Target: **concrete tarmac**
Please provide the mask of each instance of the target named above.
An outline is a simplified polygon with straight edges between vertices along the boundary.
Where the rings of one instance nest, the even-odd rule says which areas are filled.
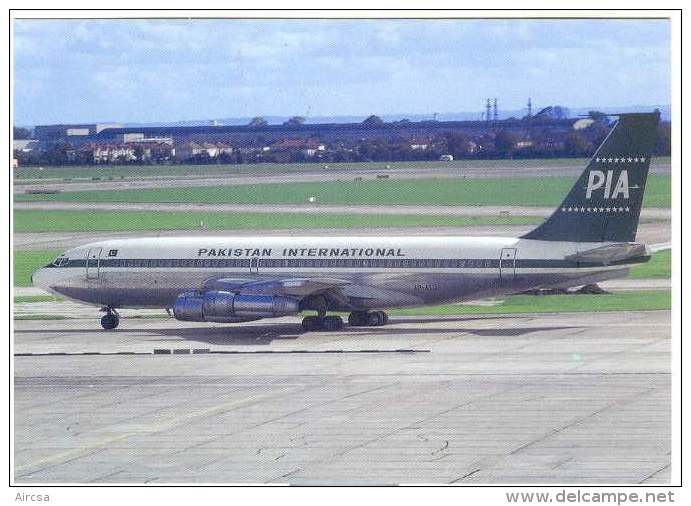
[[[222,204],[152,203],[102,203],[80,202],[42,202],[19,202],[14,204],[14,209],[53,211],[51,210],[115,211],[201,212],[258,213],[346,214],[422,215],[443,216],[537,216],[547,218],[555,211],[555,207],[503,206],[391,205],[343,205],[297,204],[276,205],[272,204]],[[645,220],[671,220],[671,210],[667,208],[652,208],[648,207],[641,210],[641,218]]]
[[[101,331],[96,317],[74,320],[14,321],[14,476],[16,483],[290,483],[294,484],[505,483],[662,484],[670,481],[670,311],[394,318],[390,326],[304,334],[296,317],[233,325],[199,324],[156,319],[123,320],[117,331]]]

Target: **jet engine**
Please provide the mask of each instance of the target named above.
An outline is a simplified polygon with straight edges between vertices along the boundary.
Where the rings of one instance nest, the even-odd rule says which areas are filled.
[[[222,322],[226,323],[253,320],[268,317],[274,317],[295,314],[299,311],[299,306],[297,301],[288,297],[258,294],[239,294],[223,291],[208,291],[204,292],[185,292],[178,296],[173,307],[173,312],[176,319],[186,321]]]
[[[297,313],[299,310],[297,301],[291,298],[274,295],[257,295],[239,294],[214,290],[206,292],[186,292],[179,295],[173,306],[173,313],[178,320],[198,322],[220,322],[225,323],[254,320],[279,316],[284,316]]]
[[[186,292],[179,295],[173,306],[173,313],[178,320],[198,322],[232,322],[254,320],[261,318],[268,318],[276,316],[284,316],[297,313],[299,310],[297,301],[291,298],[274,295],[237,294],[223,291],[212,290],[207,292]]]

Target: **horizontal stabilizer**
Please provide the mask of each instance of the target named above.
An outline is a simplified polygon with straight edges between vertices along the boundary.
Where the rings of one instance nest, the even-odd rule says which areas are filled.
[[[650,251],[644,244],[636,243],[621,243],[603,246],[580,252],[574,255],[567,256],[566,259],[579,262],[588,263],[593,262],[606,265],[617,263],[635,258],[645,258],[650,256]]]
[[[672,249],[672,244],[670,243],[656,243],[658,244],[648,245],[649,249],[654,253],[661,251],[670,250]]]

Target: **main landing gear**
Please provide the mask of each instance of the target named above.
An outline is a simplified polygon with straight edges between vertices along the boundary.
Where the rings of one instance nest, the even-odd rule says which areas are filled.
[[[344,324],[341,316],[325,316],[322,312],[317,316],[308,316],[302,319],[302,326],[305,331],[314,331],[318,330],[333,331],[342,329]],[[348,318],[349,325],[353,327],[374,326],[382,326],[388,324],[388,315],[383,311],[356,311],[351,313]]]
[[[350,326],[354,327],[361,326],[382,326],[388,324],[388,315],[383,311],[373,311],[369,312],[365,311],[355,311],[350,314],[348,320]]]
[[[119,324],[119,316],[116,310],[110,307],[106,307],[101,310],[107,312],[101,319],[101,326],[106,330],[111,330],[117,328]]]
[[[302,326],[305,331],[323,330],[330,331],[340,330],[343,326],[343,321],[340,316],[306,316],[302,322]]]

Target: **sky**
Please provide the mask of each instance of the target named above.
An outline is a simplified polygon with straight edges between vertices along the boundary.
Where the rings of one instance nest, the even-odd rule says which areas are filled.
[[[196,20],[15,20],[13,25],[14,89],[14,124],[23,125],[88,122],[151,122],[269,115],[288,116],[319,116],[481,111],[487,97],[498,97],[501,109],[521,109],[531,96],[536,108],[557,103],[569,107],[659,105],[670,104],[670,23],[662,20]]]

